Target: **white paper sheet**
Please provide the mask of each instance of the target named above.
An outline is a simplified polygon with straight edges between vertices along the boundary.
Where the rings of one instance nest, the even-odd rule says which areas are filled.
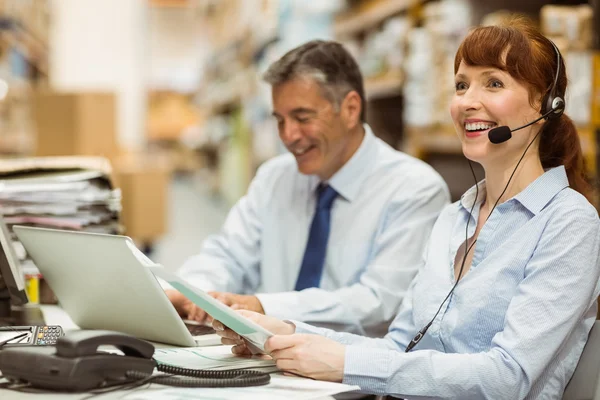
[[[359,390],[360,388],[356,386],[285,376],[278,374],[272,374],[270,383],[264,386],[241,388],[204,388],[188,389],[172,388],[161,390],[153,389],[137,392],[124,397],[128,400],[187,400],[194,399],[229,400],[233,399],[256,400],[294,400],[325,399],[336,394]]]
[[[275,363],[270,357],[266,356],[240,357],[231,353],[231,346],[213,346],[209,347],[176,348],[160,349],[155,349],[154,358],[161,363],[185,368],[200,369],[222,370],[255,368],[262,367],[273,367],[275,370]]]

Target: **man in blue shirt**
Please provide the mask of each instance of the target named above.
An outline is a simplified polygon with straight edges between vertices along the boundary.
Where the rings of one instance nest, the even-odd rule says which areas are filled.
[[[290,51],[271,66],[264,77],[272,87],[273,115],[277,121],[280,138],[289,152],[265,163],[260,167],[245,196],[232,208],[220,233],[210,237],[205,241],[199,254],[189,259],[179,271],[179,275],[231,306],[374,336],[384,333],[395,314],[412,279],[421,265],[424,248],[439,212],[449,201],[448,190],[442,178],[425,163],[395,150],[376,137],[365,122],[365,99],[362,76],[354,59],[339,43],[326,41],[312,41]],[[182,317],[203,320],[206,315],[177,291],[167,290],[169,297]]]

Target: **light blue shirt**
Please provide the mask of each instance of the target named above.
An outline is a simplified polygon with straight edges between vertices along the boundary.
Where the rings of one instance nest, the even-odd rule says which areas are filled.
[[[564,166],[546,172],[519,194],[496,208],[480,232],[475,248],[472,265],[420,343],[407,355],[404,351],[410,340],[433,316],[454,282],[454,259],[465,238],[466,223],[475,195],[474,187],[460,201],[447,207],[436,223],[428,246],[426,263],[413,282],[398,314],[384,339],[372,339],[334,332],[297,323],[298,332],[318,333],[348,345],[345,358],[344,383],[359,385],[363,390],[374,393],[386,393],[406,399],[450,398],[459,399],[560,399],[578,361],[596,316],[600,267],[599,262],[600,222],[596,210],[582,195],[569,188]],[[474,234],[480,206],[486,189],[481,191],[469,227],[469,237]]]
[[[245,196],[232,208],[220,233],[209,238],[204,242],[200,253],[187,261],[179,271],[181,276],[202,289],[257,294],[267,315],[288,317],[321,325],[334,324],[338,329],[383,336],[396,313],[408,287],[422,263],[422,253],[436,218],[450,200],[444,180],[428,164],[395,150],[373,135],[369,127],[365,125],[366,135],[352,158],[327,182],[339,193],[331,212],[331,226],[325,263],[320,287],[296,292],[294,288],[300,269],[316,204],[316,190],[319,183],[318,177],[300,174],[292,154],[285,154],[267,162],[260,167]]]

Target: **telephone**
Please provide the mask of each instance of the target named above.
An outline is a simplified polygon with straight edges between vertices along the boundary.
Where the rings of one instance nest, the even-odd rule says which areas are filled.
[[[36,345],[34,346],[54,345],[58,339],[63,335],[63,329],[59,326],[30,325],[32,326],[0,326],[0,348],[4,346],[19,346]]]
[[[110,331],[79,330],[69,332],[56,341],[56,346],[36,346],[7,348],[0,351],[0,370],[3,376],[11,382],[28,383],[31,387],[43,389],[75,391],[86,391],[92,389],[135,382],[147,383],[152,382],[174,386],[199,387],[253,386],[267,384],[270,380],[270,375],[255,371],[217,371],[193,370],[158,364],[152,357],[154,353],[154,346],[150,343],[126,334]],[[116,354],[97,350],[101,345],[112,345],[125,355]],[[152,375],[155,368],[167,374]],[[177,378],[172,375],[182,375],[190,378]]]

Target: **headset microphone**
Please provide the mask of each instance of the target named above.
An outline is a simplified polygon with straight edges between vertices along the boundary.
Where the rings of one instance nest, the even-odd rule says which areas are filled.
[[[556,104],[557,107],[550,110],[535,120],[517,128],[511,130],[508,126],[502,126],[496,127],[492,129],[488,132],[488,137],[490,141],[495,144],[499,144],[508,141],[512,136],[512,132],[518,131],[531,125],[549,116],[549,115],[557,112],[557,110],[561,110],[561,114],[564,107],[564,102],[559,98],[555,98],[556,102],[561,104]]]

